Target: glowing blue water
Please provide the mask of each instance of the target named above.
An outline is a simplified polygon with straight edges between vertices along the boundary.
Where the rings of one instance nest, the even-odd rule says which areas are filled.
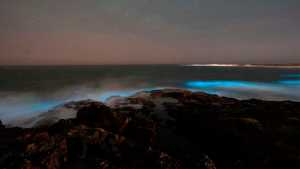
[[[61,104],[61,102],[55,101],[42,101],[44,102],[35,103],[31,105],[31,110],[36,111],[45,111],[51,109],[49,108],[54,108],[52,107],[59,105],[57,104]]]
[[[283,75],[283,77],[294,78],[300,78],[300,74],[285,74],[287,75]]]
[[[271,100],[285,100],[287,97],[294,100],[300,100],[300,90],[296,89],[300,87],[300,80],[285,80],[277,81],[266,83],[258,82],[227,80],[219,80],[205,81],[200,80],[196,81],[187,81],[184,87],[205,92],[212,94],[216,94],[231,97],[239,98],[243,99],[256,98],[261,98]]]
[[[278,82],[281,84],[286,85],[290,85],[296,87],[300,87],[300,80],[282,80]]]
[[[53,108],[66,102],[87,99],[91,99],[104,101],[113,96],[130,96],[142,90],[147,90],[158,89],[164,86],[183,88],[231,97],[246,99],[253,98],[275,100],[289,100],[300,101],[300,74],[299,69],[289,69],[235,68],[213,67],[191,67],[172,65],[154,65],[150,66],[89,66],[59,67],[13,67],[0,69],[0,119],[5,122],[16,119],[34,116]]]
[[[243,81],[235,81],[231,80],[233,81],[189,81],[185,83],[187,87],[194,88],[247,88],[260,89],[265,90],[274,87],[272,84],[266,84],[253,82]]]

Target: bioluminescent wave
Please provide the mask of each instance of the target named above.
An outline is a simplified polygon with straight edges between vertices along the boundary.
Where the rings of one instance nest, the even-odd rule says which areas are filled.
[[[294,78],[300,78],[300,74],[285,74],[287,75],[282,75],[283,77]]]
[[[12,121],[21,121],[35,116],[39,114],[40,113],[45,112],[51,109],[60,104],[61,104],[65,103],[61,100],[48,100],[32,99],[29,95],[27,99],[26,96],[25,96],[18,98],[13,98],[16,100],[12,101],[9,100],[5,102],[0,102],[0,108],[1,106],[0,113],[0,117],[4,122],[4,123]]]
[[[232,64],[226,65],[219,64],[199,65],[184,66],[172,65],[130,66],[100,66],[84,67],[80,66],[70,67],[35,67],[21,68],[15,67],[7,69],[0,69],[1,78],[0,89],[0,119],[3,123],[13,125],[20,125],[23,120],[47,114],[53,114],[59,118],[64,117],[68,117],[68,110],[63,110],[62,113],[56,113],[66,102],[90,99],[110,103],[118,98],[108,99],[114,96],[128,97],[140,91],[160,89],[165,86],[177,88],[181,88],[213,94],[241,99],[249,99],[251,98],[273,100],[285,100],[300,101],[300,74],[299,69],[281,69],[275,68],[263,69],[260,67],[251,67],[248,65],[236,65]]]
[[[300,100],[300,91],[296,90],[299,86],[298,81],[294,81],[288,80],[284,81],[272,82],[267,83],[267,82],[261,83],[263,82],[238,81],[230,80],[225,81],[221,80],[205,81],[198,80],[200,81],[189,81],[185,83],[185,87],[213,94],[216,94],[231,97],[239,98],[243,99],[258,98],[270,100],[286,100],[287,97],[291,98],[294,100]]]
[[[62,103],[63,102],[55,101],[44,101],[42,102],[34,103],[28,107],[29,109],[29,113],[30,111],[33,112],[39,112],[46,111]]]
[[[122,97],[126,97],[131,96],[139,92],[144,91],[149,91],[158,89],[162,89],[157,87],[158,88],[150,88],[130,89],[126,88],[117,90],[93,91],[89,91],[92,93],[82,93],[76,96],[71,96],[67,97],[65,96],[53,98],[43,99],[33,94],[28,94],[12,96],[6,97],[6,101],[0,100],[0,118],[4,123],[9,124],[13,123],[15,124],[22,125],[22,122],[42,114],[57,107],[59,107],[68,102],[81,100],[90,99],[98,101],[105,102],[110,98],[115,96]]]
[[[281,84],[286,85],[290,85],[296,87],[300,87],[300,80],[282,80],[278,82]]]
[[[268,90],[272,88],[276,87],[276,86],[269,84],[257,83],[253,82],[241,81],[189,81],[191,82],[186,82],[186,86],[188,87],[195,88],[249,88],[263,90]]]

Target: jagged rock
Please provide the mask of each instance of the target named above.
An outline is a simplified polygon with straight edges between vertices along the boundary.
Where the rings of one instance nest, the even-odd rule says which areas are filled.
[[[78,123],[89,125],[87,126],[102,127],[110,130],[114,130],[114,131],[120,128],[120,122],[115,112],[113,112],[110,108],[103,104],[98,102],[92,102],[89,104],[79,109],[77,115],[76,119],[80,122]]]
[[[108,103],[109,107],[103,103],[90,100],[68,103],[64,107],[75,110],[77,115],[69,119],[62,119],[52,124],[52,122],[38,127],[26,129],[16,128],[6,128],[0,123],[0,168],[26,168],[30,169],[39,168],[56,169],[60,168],[73,169],[81,168],[124,169],[148,169],[152,168],[171,169],[197,168],[202,169],[230,168],[237,169],[300,168],[300,103],[287,101],[282,102],[264,101],[254,99],[248,100],[240,100],[212,95],[199,92],[195,93],[179,89],[168,89],[140,93],[127,98],[112,98]]]

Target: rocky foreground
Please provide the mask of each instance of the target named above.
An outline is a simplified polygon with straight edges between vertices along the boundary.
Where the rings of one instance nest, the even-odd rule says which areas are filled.
[[[104,169],[197,169],[267,169],[300,168],[300,103],[287,101],[278,102],[255,100],[240,100],[201,93],[193,93],[189,91],[174,89],[166,89],[140,93],[134,96],[126,98],[115,97],[105,104],[89,100],[67,104],[65,106],[75,105],[77,113],[75,118],[62,120],[55,122],[42,123],[38,126],[33,128],[6,128],[0,122],[0,168],[11,169],[15,168],[30,169],[91,169],[95,168]]]

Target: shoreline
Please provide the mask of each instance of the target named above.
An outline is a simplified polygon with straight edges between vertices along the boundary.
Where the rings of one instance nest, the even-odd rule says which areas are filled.
[[[0,123],[0,168],[91,168],[125,168],[142,169],[151,168],[174,169],[194,168],[205,169],[228,168],[279,168],[296,168],[300,166],[300,146],[298,140],[300,136],[299,130],[300,124],[300,102],[282,101],[266,101],[254,99],[246,100],[241,100],[198,92],[193,92],[181,89],[163,89],[141,92],[130,97],[113,97],[105,104],[91,100],[87,100],[65,104],[65,107],[75,109],[74,117],[63,119],[57,119],[49,114],[34,128],[7,128]]]

